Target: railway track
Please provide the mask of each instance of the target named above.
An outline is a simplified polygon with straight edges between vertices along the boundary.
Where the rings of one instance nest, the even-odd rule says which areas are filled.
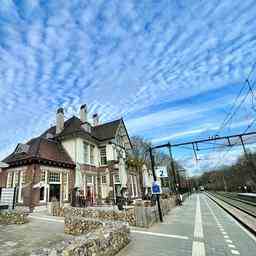
[[[228,204],[245,213],[255,218],[256,218],[256,203],[255,203],[237,198],[236,197],[236,196],[224,193],[218,193],[206,192],[210,195]]]

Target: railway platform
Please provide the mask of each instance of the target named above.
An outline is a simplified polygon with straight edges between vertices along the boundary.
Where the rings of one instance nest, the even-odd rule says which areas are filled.
[[[149,229],[132,229],[132,242],[117,255],[122,256],[140,256],[144,255],[151,256],[168,256],[166,255],[175,256],[223,256],[232,255],[255,256],[256,248],[256,239],[254,235],[247,230],[223,209],[203,193],[193,195],[185,201],[183,205],[172,210],[170,214],[165,218],[163,223],[156,225]]]

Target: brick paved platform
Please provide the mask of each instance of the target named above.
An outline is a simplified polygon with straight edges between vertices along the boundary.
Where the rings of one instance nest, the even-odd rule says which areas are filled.
[[[119,256],[188,256],[227,256],[232,255],[255,256],[256,248],[256,238],[247,231],[221,208],[204,194],[194,194],[180,207],[173,209],[169,215],[165,218],[164,223],[158,224],[149,229],[132,228],[132,242],[117,255]],[[39,246],[47,246],[48,243],[61,241],[64,237],[63,230],[63,219],[61,218],[47,216],[40,213],[32,216],[30,223],[19,226],[0,226],[0,256],[21,255],[29,255],[29,252]]]
[[[256,238],[247,231],[222,209],[204,194],[194,194],[191,198],[187,199],[183,206],[174,209],[165,219],[164,223],[156,225],[148,230],[133,231],[132,236],[133,240],[130,244],[117,255],[119,256],[140,256],[144,255],[151,256],[170,256],[185,256],[189,255],[196,256],[225,256],[232,255],[255,256],[256,248]]]

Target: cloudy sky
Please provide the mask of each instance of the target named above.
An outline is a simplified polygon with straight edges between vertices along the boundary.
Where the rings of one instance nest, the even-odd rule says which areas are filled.
[[[38,135],[55,122],[55,112],[58,107],[64,107],[66,118],[78,113],[79,106],[85,102],[89,107],[90,113],[99,112],[102,121],[109,121],[123,116],[131,135],[140,135],[158,144],[168,141],[173,143],[217,134],[221,135],[242,132],[255,119],[254,100],[250,94],[245,98],[248,88],[244,86],[247,78],[253,87],[255,80],[253,65],[256,60],[256,9],[255,0],[137,0],[117,1],[90,0],[47,0],[1,0],[0,11],[0,159],[9,153],[18,142],[25,142],[30,138]],[[223,121],[232,108],[236,95],[240,95],[235,102],[237,106],[242,102],[241,106],[232,119],[222,127]],[[208,162],[216,162],[221,153],[214,151],[208,158]],[[178,157],[192,156],[191,151],[185,152],[177,152]],[[232,161],[239,150],[235,149],[226,158]],[[251,125],[249,130],[256,128]]]

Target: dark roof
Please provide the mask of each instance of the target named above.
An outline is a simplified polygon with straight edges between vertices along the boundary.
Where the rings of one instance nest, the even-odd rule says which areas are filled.
[[[97,144],[101,143],[103,141],[109,140],[114,138],[116,134],[118,127],[124,121],[121,119],[91,127],[91,133],[87,132],[82,126],[83,124],[80,119],[74,116],[64,122],[64,129],[60,134],[56,135],[56,126],[51,127],[38,137],[33,139],[26,143],[29,147],[28,152],[18,153],[15,151],[10,155],[2,161],[8,163],[33,158],[43,159],[52,161],[65,163],[74,164],[68,154],[62,146],[60,141],[71,136],[79,136]],[[52,135],[50,137],[47,137],[47,133]]]
[[[32,139],[26,143],[29,147],[27,152],[17,153],[15,151],[3,160],[4,162],[9,163],[14,162],[20,160],[30,159],[32,158],[43,159],[58,162],[70,164],[74,165],[74,163],[61,145],[61,143],[41,137],[39,137]]]
[[[93,127],[92,128],[92,132],[93,136],[97,138],[97,139],[101,141],[114,138],[116,134],[117,130],[119,126],[122,121],[122,119],[119,119],[117,120]]]
[[[71,135],[78,134],[86,139],[95,143],[106,140],[114,138],[116,134],[116,132],[119,126],[122,121],[122,119],[120,119],[110,122],[98,125],[99,126],[92,127],[91,133],[86,132],[83,128],[82,125],[83,124],[79,118],[75,116],[74,116],[64,122],[64,128],[62,132],[57,136],[61,137],[65,137],[69,135]],[[45,137],[47,133],[51,133],[52,135],[56,136],[56,126],[53,126],[41,135],[41,136]]]

